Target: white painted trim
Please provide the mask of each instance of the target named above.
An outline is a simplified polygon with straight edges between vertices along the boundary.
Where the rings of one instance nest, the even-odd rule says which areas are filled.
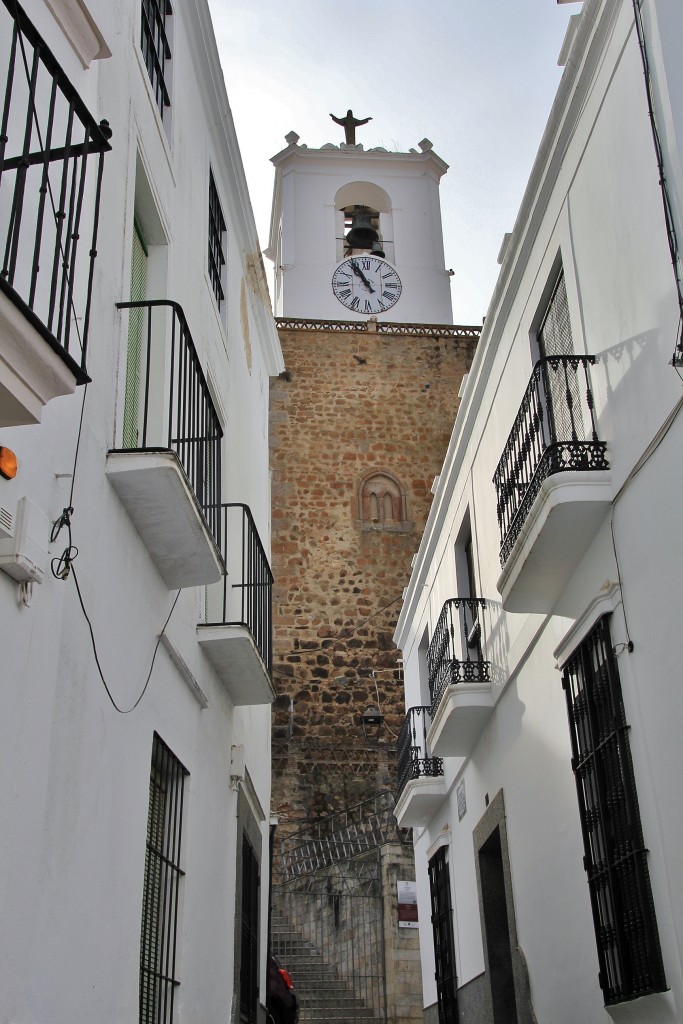
[[[600,591],[593,599],[582,614],[564,635],[560,642],[553,652],[556,662],[556,668],[561,669],[601,617],[614,611],[622,601],[620,584],[606,579]]]
[[[170,639],[167,633],[163,633],[160,637],[161,644],[165,649],[174,664],[179,671],[190,692],[202,710],[208,709],[209,704],[208,699],[197,682],[196,678],[181,655]]]
[[[430,847],[429,846],[426,852],[426,857],[427,861],[431,860],[438,850],[446,846],[450,847],[452,843],[452,835],[449,824],[446,823],[437,837]]]
[[[85,0],[45,0],[46,4],[63,31],[65,36],[77,55],[85,70],[93,60],[110,58],[112,54],[87,5]]]

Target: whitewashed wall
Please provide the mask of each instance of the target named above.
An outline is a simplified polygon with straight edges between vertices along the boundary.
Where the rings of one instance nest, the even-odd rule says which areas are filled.
[[[182,863],[186,871],[180,917],[178,1019],[228,1020],[233,994],[237,793],[229,785],[231,744],[242,743],[257,799],[264,811],[261,858],[264,882],[268,873],[267,821],[270,795],[269,706],[236,709],[196,643],[196,627],[203,610],[203,589],[182,591],[166,633],[209,702],[204,711],[164,647],[159,649],[147,692],[134,712],[118,716],[105,695],[72,579],[35,584],[30,608],[18,603],[17,584],[0,571],[0,641],[3,652],[0,694],[1,785],[0,900],[3,924],[0,988],[3,1020],[51,1022],[137,1019],[140,924],[152,737],[155,730],[190,772],[186,795]],[[87,0],[87,6],[113,54],[84,69],[44,2],[29,0],[25,6],[96,119],[107,118],[112,128],[112,152],[106,157],[88,363],[90,375],[74,494],[73,541],[80,551],[75,565],[107,682],[118,705],[127,710],[142,691],[157,638],[173,601],[104,472],[106,452],[120,440],[127,337],[124,318],[113,305],[128,298],[137,161],[144,167],[156,213],[152,242],[165,241],[166,274],[156,271],[160,295],[181,303],[225,422],[223,500],[249,503],[267,551],[270,537],[267,432],[268,377],[283,369],[241,163],[205,0],[176,0],[173,5],[173,99],[170,136],[161,125],[140,51],[139,0]],[[41,425],[1,430],[0,443],[16,450],[21,466],[15,481],[0,481],[0,502],[9,506],[26,494],[54,521],[68,502],[83,390],[47,404]],[[221,322],[207,274],[208,168],[212,166],[228,229],[227,324]],[[262,885],[262,953],[268,886]],[[56,557],[67,544],[64,532],[49,552]],[[265,995],[265,959],[262,955],[261,995]]]
[[[427,855],[446,825],[450,834],[458,981],[464,986],[485,970],[471,831],[484,813],[486,797],[504,791],[518,940],[528,964],[534,1008],[539,1021],[679,1021],[683,1013],[680,932],[683,921],[683,886],[676,866],[683,838],[676,791],[683,767],[679,733],[683,704],[679,683],[682,643],[676,619],[683,559],[676,537],[683,489],[679,468],[683,425],[678,418],[657,448],[657,433],[681,399],[681,379],[670,364],[677,333],[678,314],[631,3],[589,0],[527,191],[490,308],[395,637],[405,656],[406,708],[421,703],[417,647],[426,627],[433,629],[444,601],[456,595],[453,547],[468,507],[472,523],[479,594],[489,601],[484,623],[485,657],[491,658],[495,710],[469,760],[446,759],[447,800],[426,829],[414,833],[421,906],[428,907]],[[609,519],[604,522],[555,607],[536,615],[503,612],[496,586],[500,570],[493,475],[533,367],[531,336],[559,255],[564,266],[575,351],[598,356],[591,373],[600,435],[608,444],[617,568]],[[669,992],[606,1011],[603,1006],[570,752],[566,708],[554,651],[606,585],[619,583],[624,597],[615,599],[612,621],[652,885]],[[667,112],[665,139],[676,208],[681,209],[679,132],[683,96],[680,63],[670,46],[682,16],[670,3],[643,4],[653,44],[654,75],[663,92],[656,101]],[[427,913],[420,916],[425,1006],[436,1001],[431,931]],[[455,789],[464,779],[468,812],[459,822]],[[644,454],[651,457],[635,476],[630,476]],[[622,649],[629,635],[635,644],[632,655]]]

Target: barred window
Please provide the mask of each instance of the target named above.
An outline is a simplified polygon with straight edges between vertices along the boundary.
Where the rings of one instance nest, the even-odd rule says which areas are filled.
[[[159,111],[163,120],[166,108],[170,106],[170,70],[171,52],[169,20],[173,13],[170,0],[141,0],[141,47]]]
[[[601,620],[564,667],[563,684],[567,701],[572,751],[572,765],[576,781],[585,852],[584,863],[587,873],[598,953],[601,986],[606,1004],[613,1004],[665,989],[666,985],[648,869],[620,682],[607,616]]]
[[[259,908],[259,867],[256,855],[246,835],[243,833],[242,848],[242,880],[241,925],[240,980],[240,1008],[241,1020],[251,1023],[256,1021],[258,1000],[258,930]]]
[[[226,227],[217,190],[212,172],[210,172],[209,189],[209,227],[208,250],[208,267],[210,279],[219,309],[223,311],[225,301],[226,235]]]
[[[187,771],[156,733],[152,751],[143,896],[140,960],[140,1024],[172,1024],[175,989],[179,982],[175,974],[180,879],[184,876],[180,862],[184,788]]]

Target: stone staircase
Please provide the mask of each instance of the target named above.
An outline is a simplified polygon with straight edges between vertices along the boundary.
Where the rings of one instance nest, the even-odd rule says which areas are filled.
[[[374,979],[374,992],[368,993],[368,1001],[358,997],[352,986],[341,977],[335,965],[326,962],[322,953],[314,944],[292,931],[283,912],[274,906],[271,923],[271,940],[273,954],[291,974],[300,1005],[300,1024],[384,1024],[385,1016],[378,1016],[377,1006],[384,1006],[383,982],[381,978]]]

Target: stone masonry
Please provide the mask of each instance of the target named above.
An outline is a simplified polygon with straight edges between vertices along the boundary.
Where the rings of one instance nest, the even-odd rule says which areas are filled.
[[[404,714],[400,663],[392,638],[402,595],[430,508],[432,484],[442,465],[458,403],[458,392],[475,352],[479,328],[341,322],[279,321],[286,371],[271,384],[272,556],[274,578],[274,682],[277,694],[273,717],[273,807],[284,831],[361,801],[378,790],[396,788],[396,742]],[[360,717],[368,706],[379,707],[385,724],[364,731]]]

